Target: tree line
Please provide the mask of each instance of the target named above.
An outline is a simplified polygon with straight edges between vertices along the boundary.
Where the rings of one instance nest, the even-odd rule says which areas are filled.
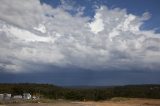
[[[58,99],[77,100],[83,101],[84,100],[95,100],[93,101],[105,100],[110,99],[114,97],[119,97],[138,98],[151,98],[160,99],[160,85],[131,85],[121,86],[105,87],[101,87],[83,88],[69,88],[61,87],[49,84],[40,84],[26,83],[22,83],[20,84],[0,84],[0,93],[10,93],[13,95],[19,95],[25,93],[30,93],[33,95],[40,95],[41,98]]]

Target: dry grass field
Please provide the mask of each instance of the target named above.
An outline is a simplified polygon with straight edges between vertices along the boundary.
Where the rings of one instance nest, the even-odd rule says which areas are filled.
[[[79,102],[63,101],[59,101],[52,103],[32,103],[16,104],[12,104],[0,105],[1,106],[160,106],[160,99],[137,99],[139,98],[135,99],[116,99],[118,98],[110,100],[109,101],[95,102],[91,101],[83,102]]]

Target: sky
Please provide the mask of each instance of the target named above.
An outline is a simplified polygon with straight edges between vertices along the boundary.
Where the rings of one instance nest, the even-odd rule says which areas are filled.
[[[1,0],[0,3],[0,83],[24,83],[28,82],[35,83],[49,83],[62,86],[90,85],[101,86],[136,84],[160,84],[160,21],[159,7],[160,1],[158,0],[112,0],[11,0]]]

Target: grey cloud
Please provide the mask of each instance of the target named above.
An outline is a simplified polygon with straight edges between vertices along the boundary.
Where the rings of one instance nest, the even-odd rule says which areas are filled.
[[[35,25],[39,24],[39,21],[42,21],[43,14],[41,14],[42,12],[41,6],[39,1],[35,0],[34,1],[30,0],[24,1],[26,0],[21,0],[11,1],[1,0],[1,4],[0,9],[1,10],[0,15],[0,19],[7,22],[8,23],[18,26],[22,28],[29,28],[34,26]]]

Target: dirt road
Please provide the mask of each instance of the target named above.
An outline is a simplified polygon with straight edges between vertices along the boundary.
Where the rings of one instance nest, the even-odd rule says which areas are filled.
[[[30,104],[32,103],[24,104],[14,104],[4,105],[0,105],[1,106],[160,106],[160,99],[127,99],[129,100],[117,101],[111,101],[95,102],[90,101],[92,102],[64,102],[48,103],[34,103]]]

